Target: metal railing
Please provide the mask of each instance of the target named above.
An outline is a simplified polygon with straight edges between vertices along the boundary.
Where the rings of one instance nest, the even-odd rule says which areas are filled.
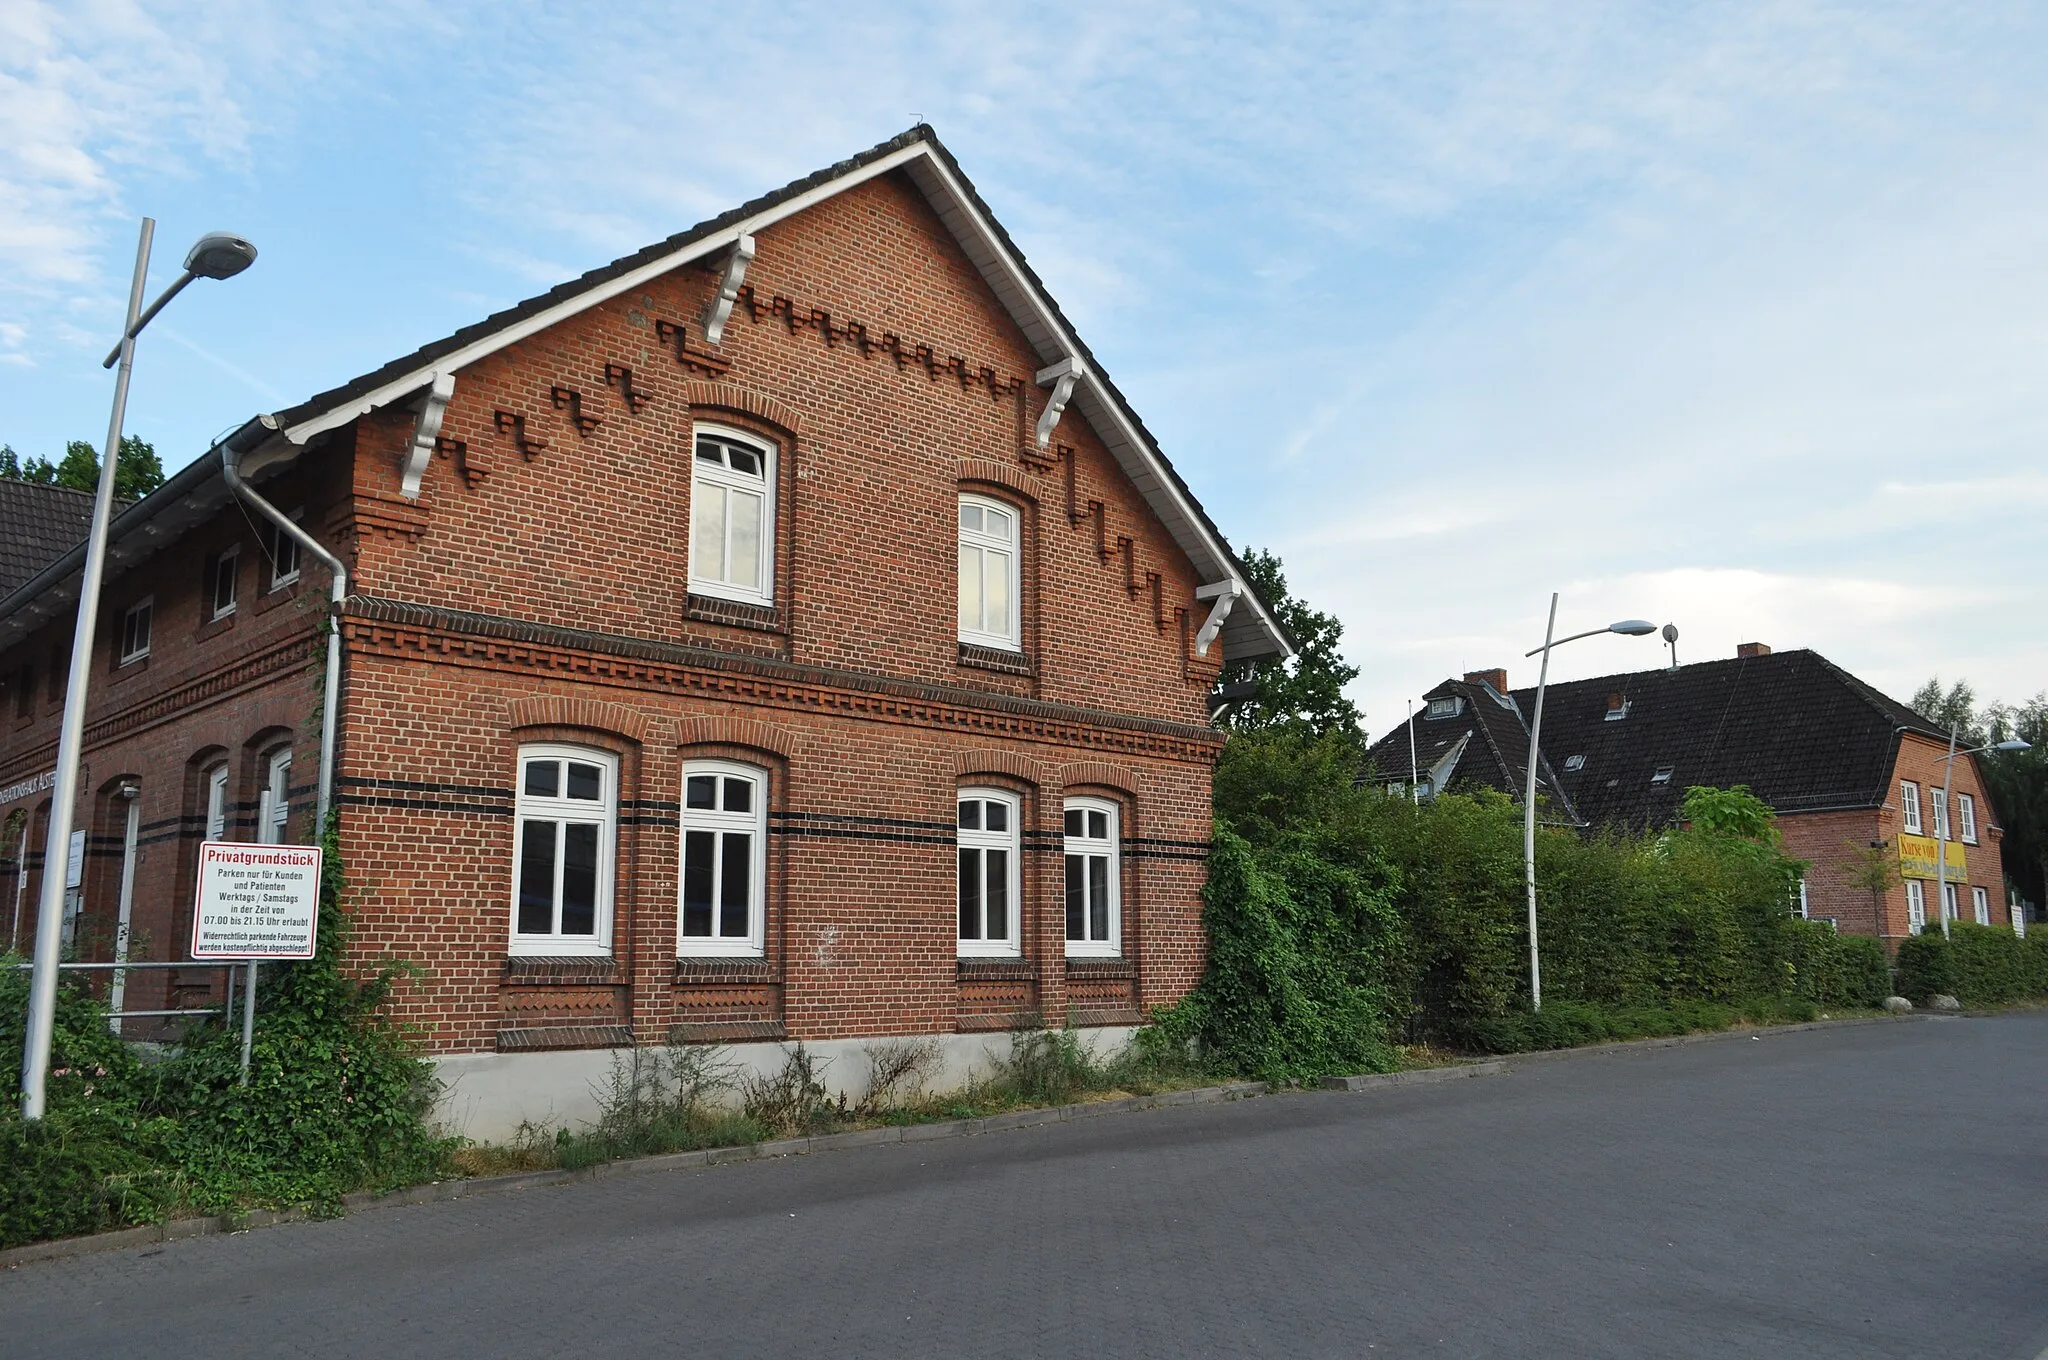
[[[87,971],[120,972],[149,969],[173,969],[222,971],[226,973],[225,999],[220,1006],[185,1007],[169,1009],[120,1010],[107,1012],[110,1022],[128,1018],[193,1016],[221,1014],[224,1022],[231,1019],[235,990],[235,970],[243,965],[238,960],[228,962],[196,961],[59,962],[59,971]],[[31,971],[35,965],[30,961],[21,961],[12,966],[19,971]]]

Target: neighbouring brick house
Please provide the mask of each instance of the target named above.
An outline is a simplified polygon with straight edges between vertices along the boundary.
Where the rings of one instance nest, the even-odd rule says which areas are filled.
[[[617,1046],[679,1040],[727,1043],[764,1064],[782,1040],[806,1040],[853,1082],[863,1039],[938,1035],[957,1075],[1002,1032],[1036,1021],[1114,1036],[1190,988],[1205,960],[1199,913],[1218,737],[1205,700],[1223,663],[1289,647],[1226,544],[930,129],[924,128],[602,268],[237,433],[117,518],[85,751],[92,845],[77,927],[79,947],[107,958],[124,898],[137,956],[182,958],[201,838],[311,839],[328,572],[232,499],[223,458],[347,565],[336,801],[360,958],[410,958],[426,971],[400,998],[453,1085],[450,1118],[477,1134],[581,1112]],[[47,803],[78,550],[0,600],[0,788],[30,817],[24,893],[33,917]],[[129,996],[202,1004],[218,984],[199,969],[130,977]]]
[[[1660,829],[1678,824],[1686,788],[1747,786],[1777,811],[1787,853],[1810,864],[1796,909],[1845,931],[1876,936],[1890,946],[1937,915],[1937,836],[1945,836],[1950,917],[2011,926],[2000,852],[2002,834],[1975,756],[1957,756],[1946,808],[1941,800],[1949,737],[1935,725],[1809,650],[1774,653],[1761,644],[1743,644],[1735,658],[1549,685],[1545,697],[1538,777],[1547,821],[1586,828]],[[1445,681],[1427,694],[1422,711],[1373,745],[1367,757],[1376,777],[1406,788],[1412,768],[1423,794],[1481,785],[1523,796],[1534,688],[1508,690],[1506,672],[1494,670]],[[1882,892],[1868,886],[1871,851],[1899,867],[1898,880]]]

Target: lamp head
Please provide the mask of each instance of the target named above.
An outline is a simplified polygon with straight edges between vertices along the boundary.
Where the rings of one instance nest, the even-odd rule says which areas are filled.
[[[2031,743],[2016,737],[1996,744],[1993,749],[2002,752],[2017,752],[2031,749]]]
[[[254,262],[257,252],[252,243],[231,233],[218,232],[205,235],[192,247],[184,262],[184,270],[198,278],[227,279],[241,272]]]
[[[1656,625],[1646,620],[1632,619],[1609,624],[1607,631],[1626,635],[1637,636],[1647,635],[1656,631]]]

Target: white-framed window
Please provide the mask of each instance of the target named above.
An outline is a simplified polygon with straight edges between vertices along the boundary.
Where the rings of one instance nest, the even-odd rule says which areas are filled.
[[[1950,839],[1947,812],[1947,790],[1942,788],[1930,789],[1928,800],[1934,839],[1945,840]]]
[[[1020,952],[1019,854],[1021,803],[1017,796],[998,789],[968,788],[959,791],[957,799],[958,887],[958,953],[962,956],[1017,956]]]
[[[532,955],[608,955],[610,951],[618,763],[612,754],[584,747],[544,744],[519,749],[515,820],[511,953]]]
[[[1803,875],[1798,879],[1796,895],[1796,907],[1798,915],[1803,919],[1810,919],[1810,906],[1807,879]]]
[[[767,442],[723,428],[698,425],[694,435],[691,494],[690,590],[695,593],[761,605],[773,605],[773,573],[775,448]]]
[[[677,955],[682,956],[760,956],[763,952],[765,914],[767,773],[759,768],[723,761],[690,761],[684,767]]]
[[[153,616],[153,597],[148,597],[129,607],[123,617],[121,628],[119,664],[126,665],[146,657],[150,654]]]
[[[239,547],[228,549],[213,559],[210,572],[209,591],[210,617],[216,620],[233,613],[236,609],[239,568]]]
[[[1425,717],[1429,720],[1438,720],[1456,717],[1462,711],[1463,699],[1456,696],[1444,696],[1429,699]]]
[[[2024,908],[2014,896],[2009,895],[2008,899],[2009,919],[2015,934],[2022,939],[2026,938],[2027,930],[2026,913]]]
[[[1019,618],[1021,603],[1018,547],[1021,541],[1021,516],[1014,506],[982,496],[964,495],[959,497],[958,632],[960,642],[1011,650],[1021,649]]]
[[[1922,826],[1919,787],[1914,781],[1901,781],[1901,811],[1904,831],[1909,834],[1922,834]]]
[[[1986,888],[1979,886],[1972,888],[1972,897],[1975,922],[1981,926],[1990,926],[1991,917],[1988,893]]]
[[[284,843],[289,817],[289,780],[292,762],[292,750],[284,746],[266,757],[264,795],[259,808],[258,840],[263,843]]]
[[[1960,838],[1965,844],[1977,844],[1978,836],[1974,797],[1967,793],[1958,793],[1958,814]]]
[[[226,839],[228,786],[229,768],[224,762],[210,767],[204,776],[206,791],[205,840],[220,841]]]
[[[1959,886],[1952,882],[1941,884],[1943,919],[1950,921],[1960,920],[1959,899]]]
[[[1066,800],[1064,808],[1064,843],[1066,950],[1068,956],[1118,956],[1121,951],[1120,893],[1120,809],[1116,803],[1098,798],[1077,797]]]
[[[296,582],[300,576],[300,546],[295,538],[273,525],[267,527],[270,565],[269,590],[275,591]],[[302,512],[294,512],[291,518],[298,521]]]
[[[1918,934],[1925,928],[1926,922],[1925,884],[1919,879],[1908,879],[1905,884],[1907,900],[1909,933]]]

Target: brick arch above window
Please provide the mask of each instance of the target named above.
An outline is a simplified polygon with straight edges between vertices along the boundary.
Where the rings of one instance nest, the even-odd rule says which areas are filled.
[[[955,752],[955,775],[960,778],[990,775],[1006,775],[1042,789],[1057,790],[1058,782],[1056,771],[1044,763],[1011,751],[988,749]]]
[[[1139,779],[1135,771],[1103,762],[1075,762],[1058,767],[1057,776],[1062,787],[1095,786],[1115,789],[1135,797],[1139,794]]]
[[[723,716],[703,716],[678,719],[675,726],[674,743],[678,748],[704,746],[735,746],[765,751],[787,758],[793,757],[800,743],[796,735],[788,730],[755,720]]]
[[[684,385],[684,399],[693,410],[716,409],[742,413],[769,424],[794,437],[801,433],[801,416],[794,408],[770,396],[736,384],[692,380]]]
[[[963,486],[975,483],[1001,488],[1013,493],[1027,503],[1035,507],[1038,499],[1037,489],[1018,469],[991,460],[971,457],[960,459],[957,469],[957,478]]]
[[[578,728],[608,733],[636,744],[645,743],[649,722],[643,714],[622,705],[591,699],[560,696],[537,696],[512,701],[509,706],[508,727],[513,730],[544,727],[557,728]]]

